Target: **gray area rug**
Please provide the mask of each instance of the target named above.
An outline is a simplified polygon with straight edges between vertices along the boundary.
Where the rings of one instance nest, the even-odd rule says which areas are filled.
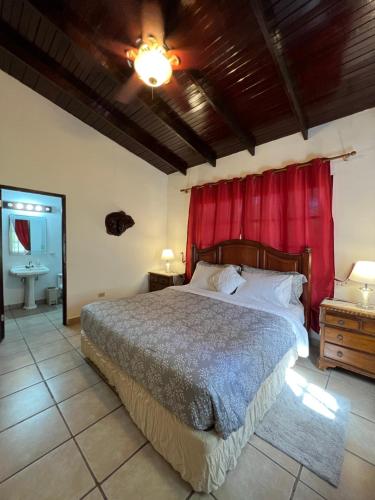
[[[311,471],[334,486],[338,486],[344,455],[344,450],[347,426],[350,408],[350,402],[339,396],[327,392],[315,385],[307,383],[304,379],[291,370],[293,374],[288,378],[286,386],[281,393],[256,430],[257,435],[305,466]]]

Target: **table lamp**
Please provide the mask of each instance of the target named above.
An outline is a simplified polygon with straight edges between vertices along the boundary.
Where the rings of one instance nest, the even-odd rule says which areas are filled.
[[[373,307],[368,304],[369,294],[374,290],[367,285],[375,285],[375,261],[359,261],[355,263],[355,264],[349,277],[349,280],[365,284],[361,289],[362,295],[362,303],[359,304],[359,306],[365,309],[372,309]]]
[[[170,273],[170,261],[174,259],[174,254],[172,250],[173,249],[163,249],[161,257],[162,260],[165,261],[166,271],[166,273]]]

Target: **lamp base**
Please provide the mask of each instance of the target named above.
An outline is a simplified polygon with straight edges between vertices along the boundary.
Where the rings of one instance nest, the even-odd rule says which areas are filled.
[[[169,274],[170,274],[171,270],[170,272],[170,262],[168,261],[166,261],[165,265],[166,269],[166,273]]]
[[[375,309],[375,306],[367,304],[359,303],[357,303],[356,306],[357,307],[361,309],[367,310],[371,310]]]
[[[364,284],[366,285],[362,288],[360,288],[362,295],[362,302],[358,304],[358,308],[359,307],[363,309],[368,310],[374,309],[374,306],[369,304],[369,296],[373,289],[369,288],[367,284]]]

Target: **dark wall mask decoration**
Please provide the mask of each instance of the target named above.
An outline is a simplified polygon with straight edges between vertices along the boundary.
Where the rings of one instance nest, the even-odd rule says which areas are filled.
[[[105,219],[105,224],[107,233],[111,235],[119,236],[123,233],[129,228],[133,226],[135,223],[132,217],[128,215],[123,211],[119,211],[117,212],[113,212],[107,215]]]

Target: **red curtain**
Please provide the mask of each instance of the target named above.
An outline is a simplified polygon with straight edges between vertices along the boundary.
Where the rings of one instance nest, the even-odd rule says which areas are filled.
[[[31,251],[30,240],[29,220],[24,220],[16,219],[15,222],[15,231],[18,238],[23,247],[24,247],[26,251]]]
[[[224,240],[240,238],[241,234],[243,197],[242,193],[243,189],[243,182],[239,179],[235,179],[228,182],[224,181],[213,185],[207,185],[200,188],[194,187],[191,192],[189,215],[187,244],[186,257],[186,263],[187,279],[191,278],[190,272],[191,266],[191,250],[193,243],[200,248],[206,248],[211,246]]]
[[[285,170],[279,172],[275,171],[269,171],[260,176],[247,176],[244,181],[243,238],[257,241],[285,252],[298,253],[308,246],[312,249],[312,326],[317,332],[319,328],[319,305],[323,298],[332,296],[334,287],[334,253],[332,203],[332,180],[329,163],[316,159],[308,166],[301,168],[296,165],[290,166]]]
[[[191,249],[192,243],[203,249],[226,239],[244,238],[257,241],[285,252],[298,253],[308,246],[312,249],[312,327],[318,331],[319,305],[322,299],[333,295],[334,279],[334,256],[332,202],[332,180],[329,163],[316,159],[310,165],[303,168],[293,165],[282,171],[267,171],[262,176],[249,175],[242,182],[238,179],[213,185],[209,185],[192,189],[190,202],[187,247],[187,277],[190,278]]]

